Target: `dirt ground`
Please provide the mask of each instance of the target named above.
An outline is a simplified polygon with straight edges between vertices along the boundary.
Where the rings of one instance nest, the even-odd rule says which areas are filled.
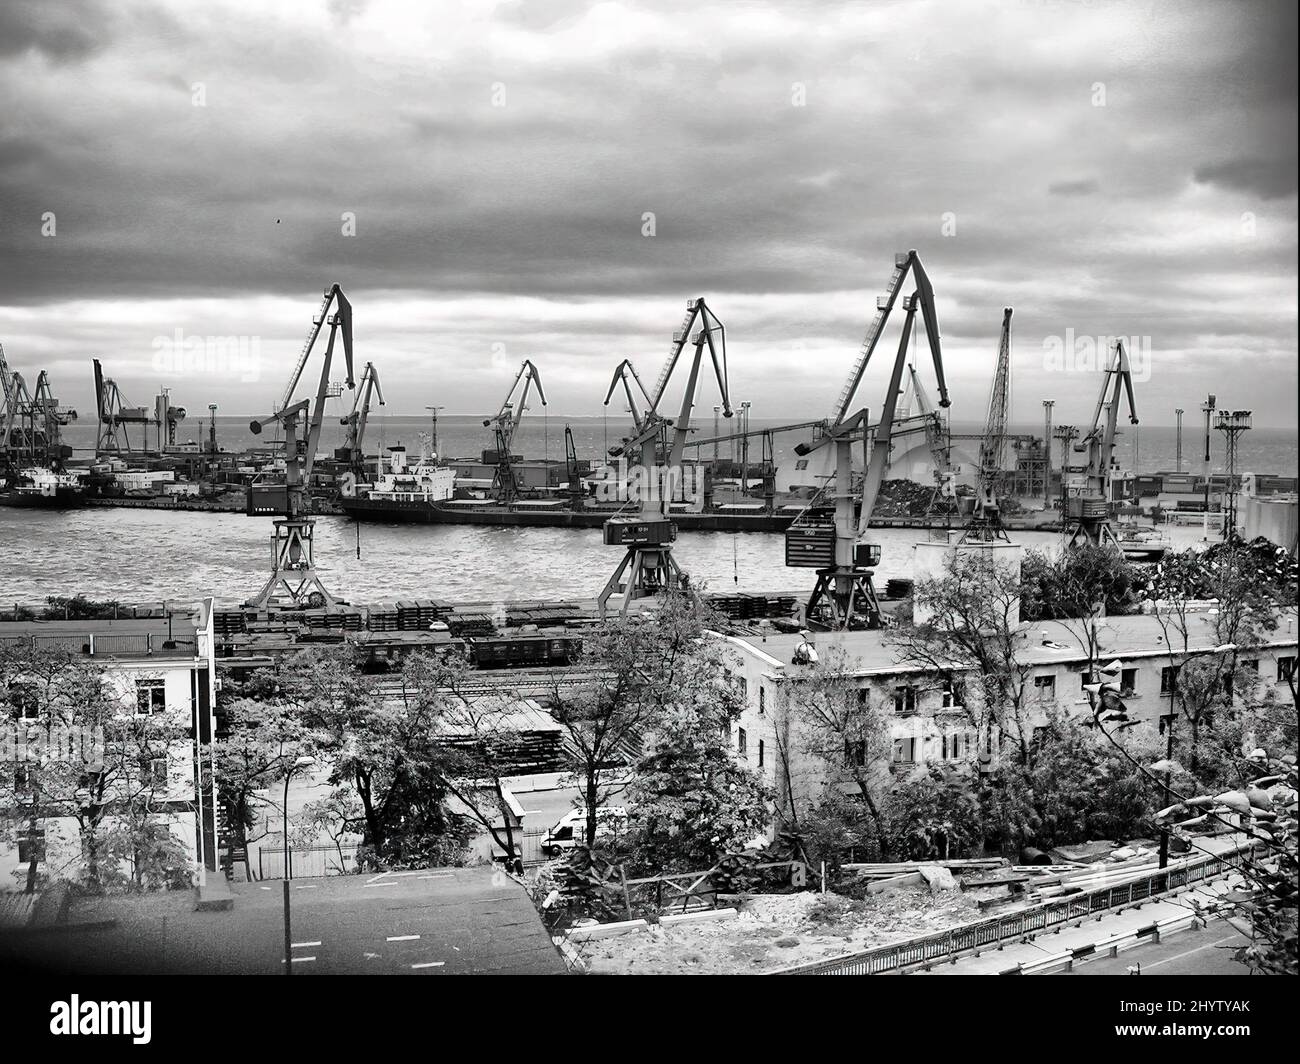
[[[928,888],[922,887],[878,893],[858,902],[835,894],[805,893],[756,897],[746,902],[736,918],[670,927],[653,925],[647,930],[583,944],[578,949],[593,974],[733,974],[761,972],[821,960],[935,932],[981,918],[974,899],[955,890],[932,896]]]

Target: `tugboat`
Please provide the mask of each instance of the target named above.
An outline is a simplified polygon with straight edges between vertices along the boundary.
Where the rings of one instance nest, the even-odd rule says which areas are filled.
[[[85,490],[79,478],[73,474],[55,472],[45,467],[30,467],[19,470],[11,482],[0,490],[0,505],[15,507],[50,509],[69,509],[86,505]]]

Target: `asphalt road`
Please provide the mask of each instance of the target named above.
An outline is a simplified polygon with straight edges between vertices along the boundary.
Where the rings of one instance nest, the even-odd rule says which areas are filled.
[[[1162,942],[1126,950],[1114,958],[1107,957],[1076,965],[1072,971],[1056,974],[1089,975],[1128,975],[1132,967],[1140,966],[1140,974],[1163,975],[1249,975],[1249,968],[1231,958],[1235,949],[1247,943],[1247,937],[1224,920],[1212,921],[1204,928],[1172,935]]]
[[[459,868],[291,881],[292,974],[564,974],[565,967],[529,899],[517,883],[488,868]],[[57,931],[0,938],[0,961],[83,974],[277,974],[285,972],[282,881],[269,884],[235,884],[235,909],[227,912],[195,912],[188,892],[73,906],[72,920],[116,921],[112,928]]]

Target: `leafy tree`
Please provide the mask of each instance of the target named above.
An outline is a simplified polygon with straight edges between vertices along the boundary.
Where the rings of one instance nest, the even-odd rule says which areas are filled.
[[[626,775],[680,687],[684,672],[711,677],[722,677],[726,667],[719,642],[705,636],[722,622],[699,601],[682,596],[664,596],[655,609],[610,617],[584,635],[584,647],[577,663],[592,674],[590,682],[574,689],[563,672],[553,671],[548,699],[552,716],[566,731],[561,753],[563,767],[578,783],[585,816],[585,840],[588,847],[596,844],[597,813],[626,783]]]
[[[847,800],[862,805],[873,838],[883,854],[889,851],[889,836],[885,826],[884,800],[891,783],[888,767],[893,750],[887,715],[878,702],[854,679],[859,665],[839,646],[830,646],[822,652],[818,663],[793,673],[778,691],[773,707],[779,736],[789,724],[788,738],[777,740],[815,758],[821,767],[818,775],[828,779],[847,778],[856,785],[856,793]],[[799,822],[794,783],[789,777],[792,758],[782,755],[786,794],[782,796],[792,823]],[[823,820],[833,808],[849,815],[849,823],[862,818],[844,807],[847,803],[832,802],[827,808],[825,795],[817,796]]]
[[[75,822],[80,842],[79,853],[66,864],[49,868],[49,876],[77,881],[94,893],[117,889],[142,889],[174,881],[180,873],[176,846],[167,842],[167,817],[156,809],[168,795],[169,781],[165,768],[176,749],[187,749],[187,728],[168,713],[141,715],[126,701],[133,697],[114,688],[98,666],[66,652],[36,650],[24,645],[0,648],[0,689],[7,702],[7,719],[24,754],[12,773],[0,774],[0,804],[9,834],[22,831],[35,838],[45,822],[63,820]],[[27,892],[35,891],[39,878],[40,848],[34,846],[23,881]]]
[[[932,766],[923,774],[906,782],[894,789],[890,796],[886,828],[890,851],[915,860],[945,860],[978,850],[983,842],[982,812],[967,775]]]
[[[1029,762],[1033,730],[1025,689],[1033,667],[1022,661],[1022,643],[1017,618],[1022,583],[1017,569],[981,553],[953,552],[947,558],[940,574],[917,582],[913,596],[921,622],[889,632],[900,662],[960,688],[960,701],[972,726],[982,735],[997,734],[1012,741],[1016,757],[1023,765]]]
[[[1085,617],[1093,613],[1099,603],[1107,615],[1131,612],[1137,606],[1139,594],[1146,582],[1139,569],[1118,551],[1108,547],[1084,545],[1055,553],[1028,550],[1022,562],[1022,592],[1020,611],[1024,620],[1043,620]]]

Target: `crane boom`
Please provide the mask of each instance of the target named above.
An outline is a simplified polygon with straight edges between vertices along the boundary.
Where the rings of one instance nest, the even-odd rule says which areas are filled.
[[[912,273],[934,365],[940,394],[940,407],[947,408],[950,404],[943,369],[940,348],[940,335],[934,303],[933,289],[916,250],[896,254],[893,272],[885,294],[877,298],[877,310],[869,326],[854,364],[833,408],[831,420],[832,426],[839,424],[848,416],[858,386],[863,376],[909,271]]]
[[[1004,463],[1010,386],[1010,323],[1014,309],[1006,307],[1002,321],[998,351],[988,405],[985,428],[980,440],[979,463],[974,507],[962,533],[962,542],[973,541],[990,542],[995,539],[1008,539],[1002,525],[997,495]]]
[[[345,458],[358,467],[363,457],[363,445],[371,404],[372,395],[377,398],[379,405],[385,405],[379,376],[373,362],[366,362],[355,395],[351,412],[339,420],[347,429],[344,445],[339,451],[346,452]]]
[[[603,404],[607,407],[617,387],[622,383],[633,422],[634,432],[639,434],[643,427],[643,413],[638,407],[638,401],[633,388],[634,383],[640,395],[640,406],[648,411],[652,405],[650,398],[630,359],[625,359],[616,367]]]

